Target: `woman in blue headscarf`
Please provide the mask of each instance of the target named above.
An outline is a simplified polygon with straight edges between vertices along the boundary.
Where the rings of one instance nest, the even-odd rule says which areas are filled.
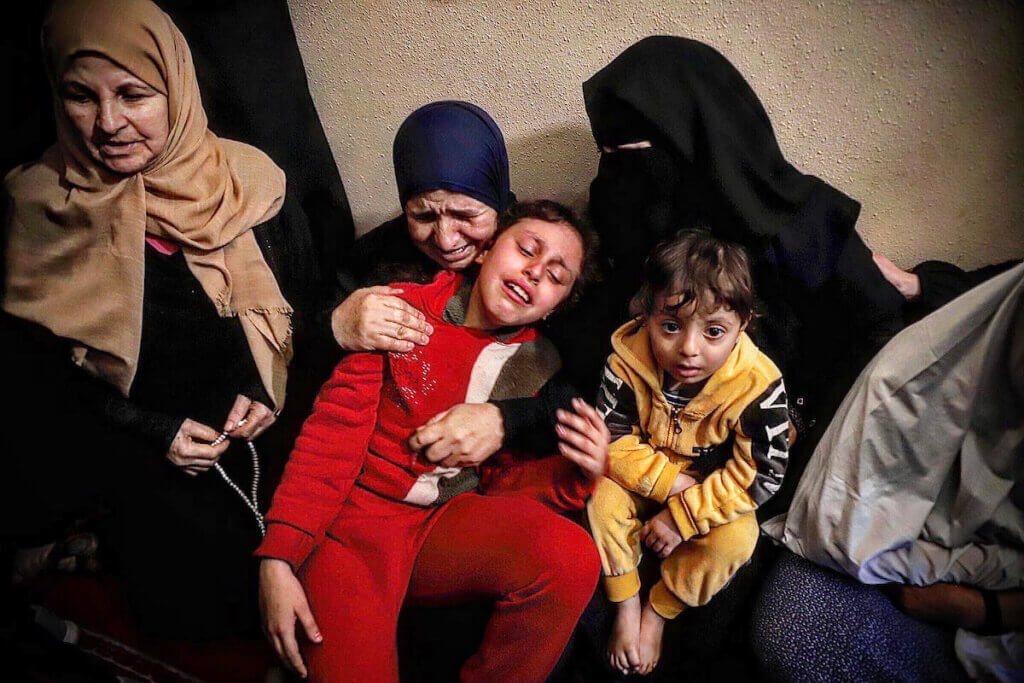
[[[411,351],[415,343],[426,343],[430,331],[416,311],[396,297],[384,284],[398,281],[429,282],[439,270],[461,271],[471,265],[496,231],[498,215],[516,200],[510,189],[508,157],[502,133],[492,118],[482,109],[468,102],[440,100],[417,109],[403,122],[396,135],[393,148],[394,167],[402,214],[384,223],[357,241],[349,267],[361,288],[353,293],[332,315],[332,327],[339,345],[347,351],[364,350]]]

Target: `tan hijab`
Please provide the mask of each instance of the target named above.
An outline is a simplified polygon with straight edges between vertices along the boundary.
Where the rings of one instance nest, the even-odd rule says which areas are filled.
[[[11,171],[4,182],[13,201],[8,223],[7,280],[3,308],[13,315],[36,322],[75,342],[74,360],[128,394],[136,370],[141,338],[145,239],[147,233],[180,244],[189,268],[223,317],[238,315],[263,384],[279,410],[283,402],[290,341],[292,308],[284,298],[251,230],[277,214],[284,200],[285,173],[259,150],[238,142],[220,139],[208,130],[189,47],[169,17],[148,0],[58,0],[43,28],[43,47],[54,95],[59,140],[39,161]],[[68,119],[59,95],[59,80],[72,60],[84,51],[107,58],[167,96],[170,130],[164,149],[141,172],[129,177],[114,174],[91,158]]]

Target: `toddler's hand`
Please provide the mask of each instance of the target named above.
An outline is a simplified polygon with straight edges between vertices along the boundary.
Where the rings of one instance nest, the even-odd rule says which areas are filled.
[[[678,528],[668,508],[667,507],[647,521],[641,530],[640,537],[644,544],[653,550],[663,559],[669,556],[682,541]]]

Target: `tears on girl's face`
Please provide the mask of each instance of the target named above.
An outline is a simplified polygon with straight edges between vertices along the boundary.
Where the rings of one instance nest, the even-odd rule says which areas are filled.
[[[573,227],[563,223],[555,223],[533,218],[526,218],[514,224],[500,234],[493,245],[482,257],[480,272],[472,293],[466,320],[466,325],[488,329],[531,324],[544,318],[569,296],[582,265],[584,251],[582,239]]]

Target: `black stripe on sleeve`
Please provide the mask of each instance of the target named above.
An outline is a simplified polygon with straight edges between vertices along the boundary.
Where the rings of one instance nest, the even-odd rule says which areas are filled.
[[[751,496],[758,505],[763,504],[779,490],[788,462],[788,431],[789,423],[787,407],[787,398],[783,380],[780,378],[774,382],[744,410],[740,417],[740,429],[751,439],[751,455],[756,466],[757,473],[750,489]]]
[[[632,388],[613,372],[610,366],[606,364],[598,392],[597,409],[609,429],[613,441],[623,436],[631,433],[633,426],[639,423],[639,415],[634,394]]]

